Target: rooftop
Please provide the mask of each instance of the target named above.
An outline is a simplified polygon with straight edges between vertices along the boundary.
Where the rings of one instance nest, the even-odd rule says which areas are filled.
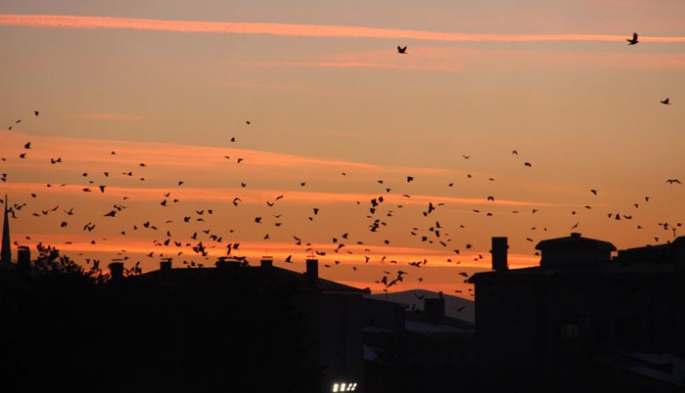
[[[542,251],[550,249],[561,250],[586,250],[607,251],[609,252],[618,250],[612,243],[600,240],[582,237],[580,233],[574,232],[567,237],[544,240],[538,243],[535,248]]]
[[[133,276],[134,280],[144,282],[160,282],[163,280],[168,283],[181,282],[188,280],[200,280],[211,277],[220,272],[226,271],[230,275],[230,269],[246,269],[252,273],[268,273],[275,277],[296,281],[298,291],[303,292],[315,292],[327,294],[367,294],[368,290],[357,288],[321,278],[313,280],[305,274],[273,266],[266,267],[258,266],[252,266],[231,261],[232,262],[226,262],[220,267],[184,268],[174,268],[167,270],[156,270],[141,274],[140,276]]]

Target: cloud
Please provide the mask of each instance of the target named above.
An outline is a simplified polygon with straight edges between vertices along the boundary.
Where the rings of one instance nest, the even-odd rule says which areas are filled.
[[[74,117],[93,120],[100,120],[123,121],[139,121],[145,118],[141,116],[127,114],[105,113],[93,113],[91,114],[83,114],[75,115]]]
[[[121,29],[147,31],[161,31],[191,33],[254,34],[302,37],[333,38],[410,39],[414,40],[456,42],[534,42],[583,41],[606,42],[625,42],[626,37],[622,35],[574,34],[479,34],[427,31],[402,29],[378,28],[350,26],[261,23],[217,22],[166,20],[86,16],[56,15],[33,15],[1,14],[0,25],[9,26],[44,27],[78,29]],[[679,43],[685,42],[685,37],[655,37],[643,36],[641,42]]]
[[[389,69],[406,69],[432,71],[456,71],[462,68],[457,65],[450,66],[442,65],[399,64],[392,63],[372,62],[338,61],[318,61],[296,62],[245,62],[231,61],[223,64],[230,65],[268,67],[310,67],[333,68],[366,68]]]

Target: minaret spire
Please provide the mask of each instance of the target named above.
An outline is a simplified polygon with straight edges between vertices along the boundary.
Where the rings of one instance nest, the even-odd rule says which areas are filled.
[[[10,231],[9,224],[9,211],[7,195],[5,195],[4,208],[4,220],[2,236],[2,243],[0,251],[0,263],[5,264],[11,263],[11,259],[12,255],[11,250]]]

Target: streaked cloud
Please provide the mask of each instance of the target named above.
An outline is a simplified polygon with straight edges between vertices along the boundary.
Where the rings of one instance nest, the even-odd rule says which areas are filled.
[[[390,69],[407,69],[431,71],[457,71],[462,67],[454,66],[432,65],[406,64],[384,63],[344,61],[319,61],[297,62],[243,62],[233,61],[224,63],[227,65],[252,66],[263,67],[311,67],[334,68],[367,68]]]
[[[140,121],[145,118],[142,116],[128,114],[106,113],[88,113],[75,115],[72,117],[74,117],[92,120],[99,120],[122,121],[130,121],[128,122],[136,121]]]
[[[182,187],[173,190],[171,198],[177,198],[184,201],[219,202],[230,202],[233,196],[239,195],[241,204],[263,205],[267,201],[274,201],[276,196],[285,196],[279,205],[306,204],[316,203],[321,204],[352,203],[359,201],[367,205],[371,199],[378,198],[378,194],[366,193],[336,192],[313,192],[286,190],[266,189],[220,188],[194,188]],[[383,196],[385,202],[394,204],[426,206],[431,203],[439,207],[440,205],[499,206],[543,207],[556,206],[551,203],[510,200],[487,201],[483,199],[465,198],[424,195],[415,195],[410,198],[389,194]],[[114,199],[119,200],[123,197],[134,197],[138,201],[162,201],[164,194],[170,192],[170,187],[159,188],[140,185],[136,187],[108,186],[102,196],[107,199]],[[88,188],[93,192],[100,194],[98,184],[82,185],[70,184],[63,185],[54,184],[54,192],[58,192],[63,195],[80,196],[84,195],[84,188]],[[11,182],[3,186],[7,191],[27,193],[46,188],[46,183]]]
[[[626,37],[622,35],[576,34],[480,34],[426,31],[416,30],[345,26],[266,23],[216,22],[126,18],[61,15],[28,15],[4,14],[0,17],[0,25],[33,27],[81,29],[120,29],[150,31],[161,31],[197,33],[246,34],[261,34],[283,36],[329,38],[408,39],[430,41],[459,42],[553,42],[565,41],[624,42]],[[685,43],[685,37],[657,37],[643,36],[640,41],[647,42],[672,43]]]

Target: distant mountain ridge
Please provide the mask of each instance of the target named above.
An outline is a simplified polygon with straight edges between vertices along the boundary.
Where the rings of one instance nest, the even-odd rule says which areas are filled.
[[[417,289],[399,292],[367,295],[367,297],[378,300],[385,300],[406,305],[410,308],[413,306],[417,309],[422,310],[424,309],[423,299],[430,298],[438,298],[439,293],[430,291]],[[475,302],[464,298],[443,294],[445,301],[445,315],[449,317],[475,323]],[[457,311],[462,307],[461,311]]]

